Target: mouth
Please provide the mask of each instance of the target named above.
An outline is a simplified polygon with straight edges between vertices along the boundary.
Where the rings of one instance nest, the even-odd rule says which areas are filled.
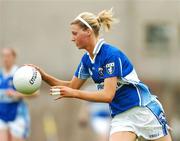
[[[77,47],[79,47],[78,44],[79,43],[75,43]]]
[[[77,43],[76,46],[78,49],[82,49]]]

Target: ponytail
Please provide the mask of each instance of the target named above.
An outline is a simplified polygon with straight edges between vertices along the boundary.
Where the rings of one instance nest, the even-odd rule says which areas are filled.
[[[100,12],[99,13],[97,17],[97,19],[100,25],[104,27],[105,31],[109,31],[112,25],[112,24],[115,20],[113,17],[113,13],[112,9],[108,10],[104,10]]]
[[[113,9],[109,9],[111,10],[104,10],[100,12],[99,13],[97,16],[92,13],[88,12],[84,12],[78,15],[71,24],[77,24],[82,28],[86,30],[87,29],[93,30],[95,35],[98,36],[99,34],[100,28],[102,27],[106,30],[104,31],[109,31],[112,25],[115,21],[118,21],[114,18],[113,17]]]

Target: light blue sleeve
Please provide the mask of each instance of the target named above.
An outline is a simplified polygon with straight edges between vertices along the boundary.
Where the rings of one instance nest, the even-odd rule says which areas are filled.
[[[85,56],[83,56],[83,58],[81,60],[80,64],[79,64],[77,69],[74,75],[78,78],[80,79],[84,79],[82,80],[87,79],[90,77],[90,76],[88,68],[85,61]]]

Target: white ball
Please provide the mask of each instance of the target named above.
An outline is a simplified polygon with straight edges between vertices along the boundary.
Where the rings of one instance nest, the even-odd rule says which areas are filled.
[[[23,66],[18,69],[17,70],[14,75],[13,78],[13,82],[14,86],[18,92],[22,93],[23,94],[32,94],[38,90],[40,88],[42,80],[40,73],[33,67],[29,66]]]

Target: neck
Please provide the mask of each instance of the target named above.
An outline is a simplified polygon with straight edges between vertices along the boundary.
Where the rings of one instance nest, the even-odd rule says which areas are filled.
[[[94,56],[93,52],[97,42],[98,42],[99,38],[94,37],[94,38],[91,39],[89,44],[86,48],[86,49],[88,52],[91,58],[95,57]]]
[[[11,70],[13,66],[5,66],[4,70],[5,70],[6,73],[9,73]]]

